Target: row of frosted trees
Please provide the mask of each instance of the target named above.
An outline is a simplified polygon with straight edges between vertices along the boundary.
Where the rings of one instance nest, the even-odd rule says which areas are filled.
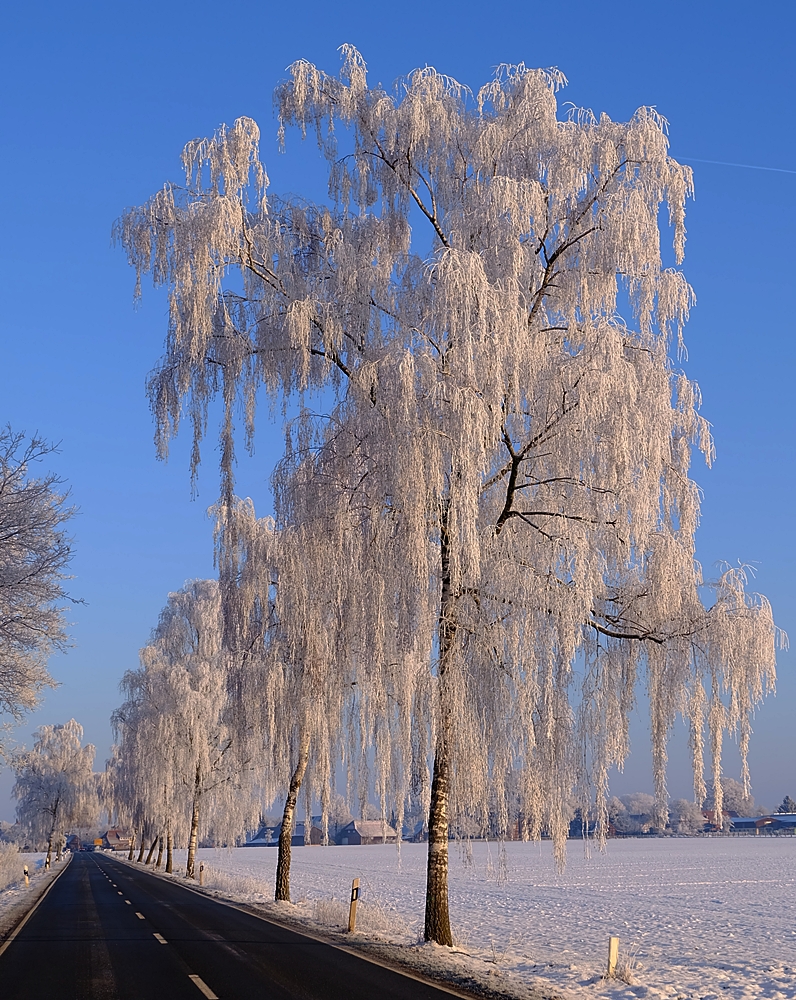
[[[248,118],[184,148],[185,184],[169,185],[120,220],[116,233],[138,275],[168,288],[170,315],[166,352],[149,384],[162,456],[185,413],[193,425],[195,475],[213,400],[220,399],[221,498],[216,508],[219,584],[195,583],[172,597],[138,671],[125,678],[126,703],[119,713],[118,795],[136,829],[177,833],[195,847],[198,830],[229,839],[274,794],[286,799],[276,896],[289,899],[289,839],[294,808],[301,791],[325,811],[337,776],[346,774],[351,800],[374,794],[385,805],[421,801],[429,818],[425,938],[451,944],[447,881],[449,835],[466,819],[504,828],[519,815],[530,838],[549,832],[562,859],[570,797],[596,812],[598,838],[607,830],[608,773],[628,756],[628,718],[640,685],[649,706],[657,810],[663,820],[667,737],[678,712],[691,726],[696,801],[704,798],[705,741],[718,790],[724,733],[734,731],[745,761],[752,710],[773,683],[776,633],[767,601],[746,593],[744,572],[728,568],[707,594],[694,553],[700,491],[688,474],[693,446],[711,461],[712,445],[696,388],[671,359],[694,297],[680,270],[690,171],[669,158],[665,121],[645,107],[624,124],[581,111],[557,118],[558,73],[504,65],[476,95],[429,68],[412,73],[391,91],[369,86],[360,53],[346,46],[339,78],[300,60],[275,94],[282,139],[291,126],[315,136],[330,170],[327,204],[267,196],[257,126]],[[285,415],[285,453],[273,476],[274,518],[257,519],[252,503],[234,497],[236,420],[251,446],[260,395]],[[659,225],[666,209],[673,232],[672,267],[663,264]]]
[[[126,674],[121,685],[126,700],[111,718],[118,739],[104,781],[109,808],[138,837],[140,861],[149,842],[148,863],[159,841],[158,867],[166,844],[166,871],[172,872],[174,842],[188,846],[187,875],[193,878],[200,826],[203,834],[231,844],[256,818],[255,768],[247,756],[253,752],[252,740],[236,727],[235,705],[231,695],[230,659],[223,647],[219,587],[215,581],[195,581],[170,596],[149,644],[141,652],[141,667]]]

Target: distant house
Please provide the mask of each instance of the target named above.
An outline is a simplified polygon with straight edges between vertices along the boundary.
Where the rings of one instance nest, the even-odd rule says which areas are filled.
[[[113,828],[106,831],[102,838],[102,843],[103,849],[117,851],[129,851],[130,845],[130,836],[117,828]]]
[[[297,822],[292,844],[317,846],[323,844],[323,832],[320,826],[320,817],[318,817],[318,825],[315,821],[315,818],[311,821],[308,833],[304,822]]]
[[[772,832],[782,832],[796,835],[796,813],[778,813],[772,815],[773,822],[772,827]]]
[[[425,842],[428,838],[428,830],[426,820],[420,820],[412,824],[405,823],[402,828],[402,840],[409,842],[418,843]]]
[[[277,846],[281,827],[281,825],[273,826],[268,826],[262,825],[255,835],[246,839],[243,845],[245,847]]]
[[[396,843],[397,839],[397,831],[383,820],[353,820],[341,829],[338,838],[338,844],[343,845],[368,845],[373,844]]]
[[[706,821],[706,829],[715,831],[719,830],[719,825],[716,821],[715,811],[711,809],[703,809],[702,814]],[[722,810],[722,826],[725,827],[736,822],[739,818],[737,812],[730,810]]]
[[[309,827],[309,834],[308,841],[305,841],[305,825],[303,821],[297,823],[291,840],[291,846],[304,846],[307,842],[313,846],[323,844],[323,833],[320,827],[320,817],[313,817]],[[277,847],[281,831],[281,824],[273,826],[261,826],[255,836],[246,840],[243,846],[250,847],[268,846]]]
[[[745,833],[753,835],[768,834],[785,834],[796,835],[796,813],[785,813],[754,817],[734,817],[731,822],[731,831],[735,833]]]

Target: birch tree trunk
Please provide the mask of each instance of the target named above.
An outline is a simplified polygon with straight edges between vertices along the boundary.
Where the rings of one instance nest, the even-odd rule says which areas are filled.
[[[154,851],[156,846],[158,842],[158,836],[156,835],[152,841],[150,848],[147,855],[146,862],[147,867],[151,863]]]
[[[454,946],[450,924],[448,892],[448,846],[449,824],[448,812],[450,763],[447,741],[440,733],[436,742],[428,826],[428,840],[427,881],[424,938],[448,946]]]
[[[161,834],[158,841],[158,853],[155,868],[159,870],[161,866],[162,862],[164,845],[164,839]]]
[[[140,841],[140,846],[137,859],[137,863],[142,863],[145,850],[145,843],[144,834],[142,830]]]
[[[45,862],[45,870],[51,868],[53,841],[55,834],[56,826],[58,822],[59,809],[61,801],[61,798],[59,794],[52,809],[48,811],[52,818],[52,822],[48,837],[48,845],[47,854]]]
[[[424,937],[439,944],[453,946],[449,912],[448,881],[449,795],[450,785],[450,734],[451,716],[448,692],[447,672],[452,657],[456,631],[455,612],[455,598],[451,589],[450,558],[447,507],[442,514],[441,533],[441,574],[442,582],[439,627],[439,699],[436,740],[428,828],[427,882]]]
[[[169,826],[167,833],[167,850],[166,873],[171,874],[173,871],[173,835]]]
[[[197,846],[201,789],[201,772],[199,766],[196,766],[195,781],[192,812],[186,869],[186,878],[195,878],[195,858]]]
[[[129,851],[127,861],[133,861],[135,842],[136,836],[136,832],[132,830],[131,834]]]
[[[297,765],[292,775],[285,804],[278,846],[275,897],[276,901],[290,901],[290,879],[291,845],[295,814],[296,803],[308,762],[309,738],[302,735]]]

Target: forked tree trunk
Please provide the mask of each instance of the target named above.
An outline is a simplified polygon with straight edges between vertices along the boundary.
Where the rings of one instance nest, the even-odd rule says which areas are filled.
[[[297,800],[308,762],[309,738],[302,736],[299,748],[299,754],[296,767],[292,775],[285,804],[278,845],[275,897],[276,901],[290,901],[290,880],[291,844]]]
[[[197,846],[201,789],[201,772],[198,765],[195,774],[195,781],[191,823],[188,848],[188,854],[186,868],[186,878],[195,878],[195,858]]]
[[[128,855],[128,862],[133,860],[136,836],[136,832],[132,830],[131,835],[129,850]]]
[[[154,851],[159,839],[157,834],[152,841],[150,848],[147,855],[146,862],[147,867],[151,863]]]
[[[158,853],[155,868],[160,869],[162,863],[164,844],[164,839],[162,835],[158,838]]]
[[[173,871],[173,837],[170,826],[167,831],[167,850],[166,873],[171,874]]]
[[[451,589],[450,560],[447,508],[444,508],[441,524],[441,572],[442,582],[439,627],[439,693],[437,728],[428,828],[427,881],[424,938],[439,944],[453,947],[453,939],[450,924],[448,889],[448,865],[449,803],[451,762],[450,740],[451,728],[450,705],[446,677],[453,650],[456,632],[455,599]]]

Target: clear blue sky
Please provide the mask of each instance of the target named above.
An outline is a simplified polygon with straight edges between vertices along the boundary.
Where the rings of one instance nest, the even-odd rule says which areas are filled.
[[[794,378],[793,292],[796,174],[695,162],[711,160],[796,170],[793,111],[795,7],[786,2],[680,2],[611,5],[575,0],[474,3],[342,3],[194,2],[34,3],[6,5],[0,42],[2,367],[0,421],[62,442],[55,469],[68,480],[77,506],[73,592],[88,603],[73,610],[75,648],[50,662],[60,686],[18,734],[24,740],[38,723],[79,719],[104,762],[110,741],[109,714],[119,701],[118,679],[136,660],[167,594],[191,577],[212,575],[212,535],[204,510],[215,498],[217,456],[210,441],[195,503],[190,500],[186,441],[179,441],[167,466],[156,462],[143,382],[161,351],[166,322],[164,297],[148,292],[138,313],[132,307],[133,275],[110,242],[111,224],[125,207],[141,202],[168,178],[178,179],[182,144],[244,114],[258,119],[272,190],[322,195],[322,171],[314,150],[291,135],[286,156],[277,152],[270,94],[291,61],[302,56],[336,73],[340,43],[354,42],[369,63],[371,79],[387,82],[426,62],[476,88],[501,61],[561,67],[571,82],[560,98],[624,120],[641,104],[655,105],[671,122],[672,154],[694,164],[698,194],[689,211],[686,271],[699,300],[688,329],[688,374],[700,382],[719,451],[714,470],[695,469],[705,500],[698,552],[709,575],[718,559],[757,563],[757,588],[771,598],[778,621],[794,635]],[[781,656],[779,692],[757,715],[752,753],[754,792],[769,808],[796,790],[794,653]],[[262,416],[255,460],[242,468],[239,485],[264,511],[269,503],[268,479],[282,436]],[[618,792],[651,788],[646,734],[639,725],[629,767],[614,785]],[[674,795],[690,795],[682,733],[678,731],[669,786]],[[9,774],[0,774],[0,818],[12,818]]]

